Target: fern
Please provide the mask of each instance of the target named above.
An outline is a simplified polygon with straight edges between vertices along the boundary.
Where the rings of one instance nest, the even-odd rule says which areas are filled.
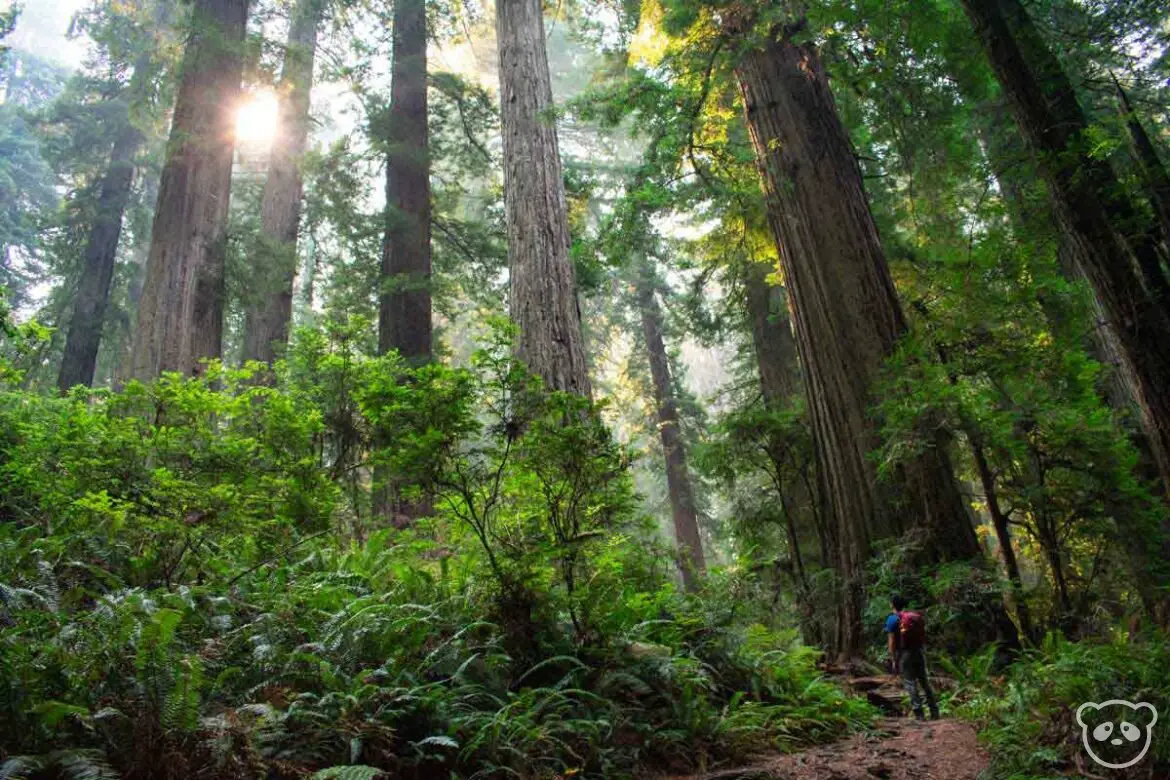
[[[312,780],[373,780],[385,774],[382,770],[362,765],[352,765],[350,766],[337,766],[321,770],[312,775]]]

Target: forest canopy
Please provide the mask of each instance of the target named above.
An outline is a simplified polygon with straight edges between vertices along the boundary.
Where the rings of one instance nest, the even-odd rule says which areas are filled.
[[[622,0],[37,0],[0,6],[0,779],[830,777],[1030,777],[1099,776],[1081,703],[1125,700],[1162,712],[1128,777],[1170,774],[1170,52],[1170,14],[1162,0]],[[924,711],[907,659],[923,664],[934,731],[895,718]]]

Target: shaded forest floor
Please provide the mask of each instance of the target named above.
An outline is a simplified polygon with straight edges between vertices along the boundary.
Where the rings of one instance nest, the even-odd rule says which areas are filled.
[[[988,765],[988,757],[978,744],[974,727],[962,721],[950,719],[921,723],[909,718],[885,718],[878,722],[875,729],[844,740],[791,754],[764,756],[748,766],[686,776],[671,776],[662,780],[875,780],[975,780]]]

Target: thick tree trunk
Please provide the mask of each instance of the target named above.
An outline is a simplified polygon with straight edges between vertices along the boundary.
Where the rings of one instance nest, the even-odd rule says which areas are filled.
[[[58,377],[58,388],[64,392],[76,385],[92,386],[114,270],[124,213],[129,201],[136,165],[137,154],[144,141],[143,133],[133,124],[128,111],[123,120],[125,124],[115,141],[107,170],[102,181],[95,217],[87,241],[84,264],[75,297],[73,312],[65,342],[63,358]],[[135,63],[134,80],[146,78],[144,71],[150,67],[149,58]]]
[[[1141,230],[1137,240],[1122,231],[1139,223],[1108,162],[1087,155],[1088,124],[1069,79],[1018,0],[962,0],[1024,134],[1037,156],[1063,230],[1076,246],[1075,256],[1118,340],[1125,370],[1133,385],[1135,399],[1163,480],[1170,486],[1170,376],[1170,312],[1159,298],[1160,291],[1150,286],[1149,266],[1158,262],[1152,242],[1142,240],[1149,232]]]
[[[880,490],[869,454],[879,443],[871,412],[871,385],[906,328],[850,142],[839,118],[817,51],[810,45],[774,39],[745,52],[736,70],[763,181],[769,222],[775,237],[795,315],[796,333],[817,453],[819,478],[824,484],[836,545],[836,567],[844,582],[836,650],[844,656],[862,652],[863,571],[872,539],[896,535],[907,527],[924,530],[929,554],[936,559],[965,558],[979,553],[978,543],[954,481],[943,441],[904,466],[890,491]]]
[[[170,139],[155,211],[150,254],[136,328],[133,364],[133,376],[149,381],[165,370],[194,374],[201,358],[218,358],[222,351],[225,243],[234,145],[234,125],[240,90],[248,0],[195,0],[192,32],[185,51]]]
[[[656,284],[652,270],[644,263],[637,271],[638,275],[636,292],[653,384],[659,431],[664,452],[668,489],[676,538],[681,556],[680,565],[685,588],[690,592],[698,588],[698,579],[705,571],[705,559],[698,526],[696,507],[688,468],[686,448],[680,427],[678,409],[671,377],[668,358],[663,338],[663,317],[656,298]]]
[[[432,356],[430,210],[427,98],[427,51],[426,6],[424,0],[396,0],[394,16],[394,51],[391,100],[388,119],[387,194],[387,213],[383,249],[379,326],[379,348],[381,352],[396,350],[413,365],[429,362]]]
[[[519,329],[516,356],[544,381],[549,389],[591,396],[591,390],[570,253],[566,200],[553,111],[553,103],[540,0],[497,0],[497,31],[503,146],[505,203],[509,248],[511,317]]]
[[[300,0],[293,11],[280,82],[279,113],[268,164],[268,172],[262,196],[260,240],[253,256],[253,285],[245,313],[244,340],[244,359],[271,363],[287,343],[291,317],[293,289],[296,268],[298,231],[303,193],[303,182],[300,167],[301,159],[306,149],[310,126],[310,103],[317,38],[323,0]]]

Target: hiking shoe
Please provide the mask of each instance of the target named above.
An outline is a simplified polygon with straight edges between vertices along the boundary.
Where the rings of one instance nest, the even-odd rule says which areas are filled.
[[[935,721],[940,720],[940,714],[937,709],[930,712],[930,720]]]

